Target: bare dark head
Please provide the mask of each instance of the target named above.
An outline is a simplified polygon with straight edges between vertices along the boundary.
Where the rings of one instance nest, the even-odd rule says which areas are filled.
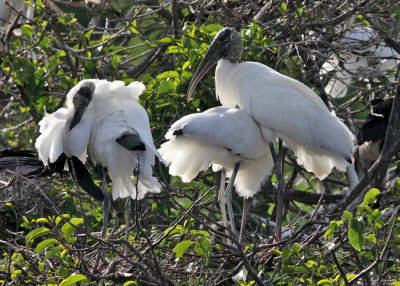
[[[220,53],[219,59],[225,59],[229,60],[233,63],[237,63],[241,55],[243,50],[242,45],[242,41],[239,33],[235,29],[230,27],[226,27],[218,32],[210,46],[216,46]]]
[[[84,82],[81,86],[77,92],[73,97],[73,104],[76,110],[77,109],[85,109],[89,104],[92,99],[95,88],[95,87],[94,83],[90,82]]]
[[[82,117],[86,109],[92,100],[95,87],[94,83],[89,81],[85,81],[81,86],[73,97],[73,103],[75,110],[74,116],[71,122],[70,129],[70,130],[77,124],[78,124]]]
[[[242,53],[242,43],[240,35],[234,28],[226,27],[217,33],[214,39],[206,53],[204,57],[196,71],[189,85],[187,97],[189,101],[196,86],[201,79],[208,70],[221,59],[226,59],[233,63],[237,63]]]

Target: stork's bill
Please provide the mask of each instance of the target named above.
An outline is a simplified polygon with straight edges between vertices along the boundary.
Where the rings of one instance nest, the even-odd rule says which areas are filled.
[[[84,82],[80,88],[77,92],[73,97],[73,103],[75,110],[73,118],[71,122],[70,129],[71,130],[75,125],[79,123],[86,109],[90,103],[92,99],[95,88],[95,87],[94,83],[90,82]]]

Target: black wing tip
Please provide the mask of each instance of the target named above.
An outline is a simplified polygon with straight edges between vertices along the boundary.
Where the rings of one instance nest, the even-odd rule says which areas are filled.
[[[146,151],[146,147],[144,143],[143,143],[138,135],[130,133],[126,133],[128,134],[124,134],[115,140],[116,142],[126,149],[130,151]]]
[[[183,129],[176,129],[178,130],[174,130],[173,135],[176,136],[180,136],[184,134],[183,131]]]

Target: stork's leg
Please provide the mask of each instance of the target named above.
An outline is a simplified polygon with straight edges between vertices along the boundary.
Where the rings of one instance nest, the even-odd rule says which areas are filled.
[[[246,198],[243,198],[243,209],[241,225],[239,237],[239,242],[241,242],[244,232],[249,212],[250,206],[247,202]]]
[[[269,143],[269,145],[271,153],[275,166],[277,179],[278,179],[278,198],[277,205],[276,226],[276,238],[279,242],[281,239],[281,230],[283,217],[284,193],[284,179],[282,173],[282,169],[280,160],[278,160],[275,150],[275,147],[273,143]]]
[[[130,226],[131,208],[131,198],[129,195],[126,199],[125,207],[126,215],[126,220],[125,229],[126,239],[129,244],[129,238],[130,230],[129,232]],[[129,250],[129,249],[126,245],[125,247],[125,255],[127,255]]]
[[[225,190],[226,173],[224,169],[222,169],[220,175],[220,185],[219,189],[218,200],[220,205],[222,220],[224,227],[228,227],[227,217],[226,212],[226,199],[224,194]]]
[[[351,164],[350,163],[347,167],[346,174],[349,184],[350,189],[352,190],[359,182],[359,178],[355,169],[353,165]]]
[[[236,234],[237,232],[235,225],[234,219],[234,215],[232,205],[232,191],[234,182],[238,171],[240,166],[240,161],[238,161],[235,165],[229,182],[227,187],[225,191],[225,196],[227,204],[228,212],[228,213],[230,220],[231,228],[233,233]]]
[[[102,166],[98,166],[98,170],[100,175],[101,181],[101,188],[104,196],[103,205],[103,220],[102,235],[102,239],[104,240],[106,238],[108,221],[110,206],[110,201],[108,195],[106,182],[105,177],[104,170]]]
[[[101,237],[104,241],[106,239],[107,231],[108,220],[110,208],[110,202],[107,190],[107,186],[103,167],[100,164],[97,168],[100,176],[101,182],[101,189],[104,196],[102,208],[103,206],[103,218],[102,233]],[[96,260],[94,268],[97,269],[99,264],[100,260],[102,261],[102,265],[108,265],[108,263],[106,259],[105,258],[105,250],[103,249],[99,249],[98,251],[98,255]]]

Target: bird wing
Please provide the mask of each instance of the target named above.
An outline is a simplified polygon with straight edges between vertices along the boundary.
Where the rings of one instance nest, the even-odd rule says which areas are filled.
[[[233,94],[237,99],[239,106],[245,110],[265,129],[273,132],[276,136],[296,144],[304,145],[321,151],[327,150],[344,158],[350,158],[354,149],[353,139],[354,137],[347,127],[336,116],[331,113],[320,98],[307,86],[291,78],[277,72],[262,64],[250,62],[244,62],[237,65],[230,73],[229,81],[221,82],[217,88],[219,93]]]
[[[146,111],[140,104],[137,100],[139,96],[144,90],[145,88],[143,84],[139,82],[135,82],[127,86],[121,87],[111,92],[118,98],[119,98],[118,103],[120,107],[124,114],[126,121],[130,127],[134,128],[140,138],[145,145],[149,149],[161,160],[163,159],[155,147],[152,136],[150,126],[148,115]]]
[[[63,140],[66,122],[66,118],[71,111],[66,108],[62,108],[51,114],[46,113],[43,119],[39,122],[40,130],[41,135],[36,139],[35,146],[38,151],[39,157],[46,166],[50,163],[55,162],[59,156],[63,153],[64,147]]]
[[[184,136],[196,139],[207,144],[214,144],[228,149],[231,153],[236,154],[249,159],[255,159],[264,155],[268,147],[267,144],[263,138],[259,127],[256,123],[245,111],[235,108],[220,106],[208,110],[202,113],[192,114],[185,116],[173,124],[165,137],[169,140],[175,134],[181,134]]]

